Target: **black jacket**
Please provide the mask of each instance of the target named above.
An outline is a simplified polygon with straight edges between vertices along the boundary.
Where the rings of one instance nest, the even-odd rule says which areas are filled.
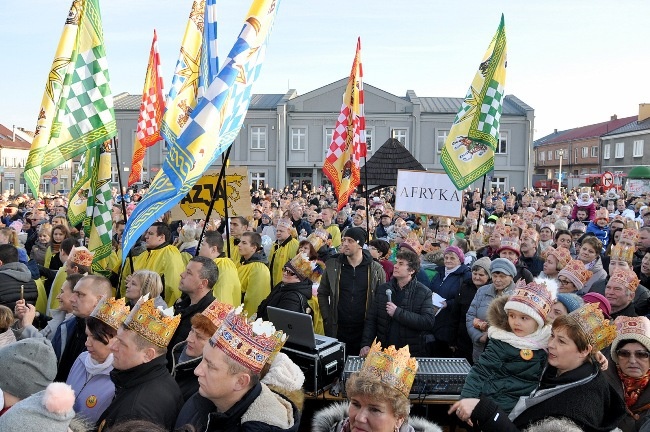
[[[196,357],[183,362],[179,362],[179,358],[187,343],[186,341],[183,341],[172,348],[172,358],[173,362],[172,367],[172,374],[182,393],[184,401],[187,401],[193,394],[197,392],[199,388],[198,381],[198,377],[194,374],[194,370],[202,360],[202,356]]]
[[[307,302],[312,296],[312,285],[311,280],[307,279],[303,281],[294,283],[287,283],[281,282],[275,286],[267,298],[263,300],[257,310],[257,316],[264,320],[268,320],[267,306],[269,306],[296,312],[305,313],[308,306]]]
[[[437,266],[437,273],[433,279],[431,285],[432,290],[438,294],[446,300],[447,306],[438,312],[433,328],[433,334],[437,342],[445,343],[451,346],[455,345],[455,331],[456,325],[452,321],[452,311],[461,286],[464,282],[471,279],[471,271],[466,265],[462,264],[445,278],[445,266]]]
[[[110,372],[111,379],[115,385],[115,396],[112,403],[101,416],[97,424],[100,432],[108,430],[115,424],[131,419],[146,420],[158,424],[169,430],[173,428],[177,416],[183,404],[183,396],[177,384],[166,369],[166,360],[164,356],[159,356],[151,361],[124,371],[114,370]]]
[[[451,320],[454,327],[456,346],[458,350],[458,355],[464,357],[472,363],[473,344],[468,332],[466,325],[466,319],[467,313],[479,287],[476,287],[472,279],[464,281],[461,285],[458,295],[455,300],[451,310]]]
[[[522,254],[519,259],[526,267],[529,270],[533,277],[537,277],[543,270],[543,262],[536,254],[532,257],[526,257]]]
[[[403,297],[392,318],[386,311],[386,304],[388,300],[386,292],[388,288],[394,293],[399,290],[396,280],[392,280],[379,286],[375,292],[374,301],[368,312],[365,322],[361,346],[370,346],[375,338],[386,348],[392,326],[399,326],[398,331],[400,344],[396,348],[400,348],[408,344],[411,356],[426,356],[426,350],[423,340],[423,333],[431,333],[435,319],[432,301],[432,294],[430,290],[416,279],[412,279],[403,289]]]
[[[16,301],[20,299],[22,285],[23,289],[23,296],[27,303],[35,305],[38,294],[36,285],[27,266],[22,263],[17,262],[13,263],[8,263],[0,266],[0,304],[9,307],[13,312]]]
[[[588,362],[573,370],[556,377],[556,369],[548,366],[541,379],[539,388],[527,399],[533,401],[536,397],[537,392],[563,385],[567,388],[559,393],[544,400],[540,397],[539,403],[531,405],[511,422],[508,417],[492,400],[483,397],[472,413],[471,419],[483,432],[510,432],[523,430],[533,423],[548,417],[560,418],[564,417],[574,421],[584,432],[608,432],[616,428],[621,419],[625,416],[625,406],[623,400],[609,384],[603,373],[598,369],[597,365]],[[579,381],[593,375],[592,380],[578,385]]]
[[[191,329],[191,320],[194,315],[203,312],[215,299],[211,290],[205,296],[194,305],[190,305],[190,297],[184,294],[174,303],[174,314],[176,315],[180,314],[181,318],[180,322],[168,345],[167,362],[167,366],[170,372],[172,368],[172,357],[171,353],[173,348],[179,343],[186,339]]]

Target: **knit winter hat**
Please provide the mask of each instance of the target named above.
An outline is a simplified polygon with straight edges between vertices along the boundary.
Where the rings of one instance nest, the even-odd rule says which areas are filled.
[[[76,416],[73,408],[75,397],[74,392],[68,384],[58,382],[49,384],[45,390],[36,393],[14,405],[0,417],[0,430],[7,431],[40,432],[67,432],[70,422]]]
[[[505,311],[514,310],[527,315],[534,319],[537,323],[539,328],[544,327],[547,316],[556,300],[557,284],[554,280],[536,278],[534,281],[528,284],[522,279],[517,284],[514,293],[507,302],[504,307]]]
[[[579,260],[572,260],[559,272],[558,277],[563,276],[571,281],[578,291],[583,289],[585,284],[591,277],[593,273],[591,271],[587,270],[583,262]]]
[[[514,278],[516,276],[517,272],[515,265],[509,260],[504,258],[498,258],[491,262],[490,269],[491,273],[498,272],[509,275]]]
[[[583,300],[585,304],[590,303],[596,303],[599,307],[602,312],[608,317],[610,316],[611,312],[611,306],[608,299],[599,293],[594,292],[590,292],[583,295]]]
[[[458,258],[460,262],[460,264],[463,264],[465,259],[464,253],[459,247],[455,246],[449,246],[445,249],[444,254],[451,253],[455,254]]]
[[[617,351],[619,344],[624,340],[633,340],[638,342],[646,348],[646,350],[650,351],[650,320],[644,316],[636,317],[618,316],[614,322],[617,328],[617,334],[611,346],[611,356],[613,361],[617,364],[619,363]]]
[[[353,227],[347,229],[343,235],[343,237],[348,237],[353,239],[358,244],[362,247],[365,245],[366,237],[366,232],[364,229],[357,227]]]
[[[20,399],[25,399],[33,394],[43,390],[55,379],[57,371],[57,358],[49,340],[41,338],[28,338],[3,347],[0,352],[0,389]]]
[[[575,294],[569,293],[557,293],[557,301],[563,304],[566,309],[568,313],[570,313],[579,308],[585,303],[582,298]]]
[[[473,263],[472,268],[479,267],[485,270],[489,278],[491,278],[491,266],[492,262],[489,257],[484,257],[477,260]]]

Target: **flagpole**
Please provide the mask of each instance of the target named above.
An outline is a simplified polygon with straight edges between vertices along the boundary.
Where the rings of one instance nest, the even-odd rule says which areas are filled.
[[[207,227],[209,223],[211,213],[213,210],[215,203],[218,198],[218,190],[222,183],[225,179],[225,174],[227,162],[232,146],[231,144],[226,151],[225,155],[222,159],[223,163],[213,192],[211,200],[200,236],[198,240],[198,244],[196,250],[195,256],[198,256],[201,247],[201,243],[205,233]],[[224,188],[226,219],[227,222],[227,195]],[[228,256],[230,252],[228,243]]]
[[[226,244],[227,256],[229,257],[231,256],[230,241],[229,215],[228,208],[228,196],[226,192],[227,184],[225,174],[222,180],[223,184],[222,186],[224,191],[224,209],[225,225],[224,229],[226,234]],[[222,169],[223,169],[225,173],[225,167],[227,163],[230,151],[232,144],[228,149],[223,161]]]
[[[487,172],[483,177],[482,187],[480,197],[481,197],[479,207],[479,211],[477,221],[476,231],[477,233],[479,228],[482,215],[482,211],[484,194],[486,181]]]
[[[369,208],[370,204],[369,199],[369,194],[367,170],[367,156],[364,156],[364,173],[365,195],[366,205],[365,207],[367,228],[366,233],[366,243],[370,242],[370,229]],[[361,143],[362,145],[366,145],[366,143]]]
[[[119,189],[119,193],[122,197],[121,200],[121,204],[122,212],[125,223],[127,219],[125,202],[122,190],[123,190],[122,184],[120,164],[119,154],[118,147],[118,141],[117,137],[113,137],[113,147],[115,152],[117,168],[118,179]],[[129,249],[128,256],[131,269],[131,274],[134,270],[133,258],[130,250]],[[119,294],[121,284],[122,268],[120,271],[120,283],[117,290],[117,297],[119,298],[120,292]]]

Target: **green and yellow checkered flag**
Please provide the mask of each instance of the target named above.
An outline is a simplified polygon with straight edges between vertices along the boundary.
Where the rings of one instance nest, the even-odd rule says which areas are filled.
[[[97,146],[116,135],[116,126],[110,82],[104,45],[101,17],[98,0],[74,0],[70,9],[48,78],[39,114],[34,138],[24,172],[26,182],[34,195],[38,195],[41,174],[57,167],[64,162]]]
[[[441,162],[447,174],[458,189],[462,190],[494,168],[494,155],[499,139],[499,127],[503,101],[507,62],[504,18],[502,14],[499,27],[486,52],[447,137],[441,156]]]
[[[112,254],[112,222],[111,213],[112,207],[111,178],[111,141],[109,140],[97,148],[98,156],[92,173],[84,223],[84,228],[88,241],[88,249],[94,253],[92,267],[93,273],[104,273],[106,269],[106,259]]]

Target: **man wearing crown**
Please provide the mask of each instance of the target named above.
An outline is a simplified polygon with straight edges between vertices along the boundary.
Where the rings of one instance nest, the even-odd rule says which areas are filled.
[[[178,413],[183,403],[183,397],[178,385],[167,369],[166,353],[169,342],[180,321],[180,315],[173,316],[172,307],[162,311],[154,306],[154,300],[145,296],[138,301],[119,329],[111,347],[114,368],[110,375],[116,389],[115,398],[97,422],[98,432],[108,431],[113,425],[128,420],[146,420],[162,426],[168,430],[172,429]]]
[[[611,307],[611,311],[610,318],[615,319],[619,316],[637,317],[638,315],[635,310],[633,300],[635,296],[635,292],[639,285],[639,280],[633,270],[629,269],[617,269],[610,274],[605,290],[605,296],[610,303]]]
[[[223,431],[242,430],[278,432],[283,431],[290,432],[297,431],[300,423],[300,412],[294,403],[286,397],[273,391],[265,384],[260,381],[262,372],[272,354],[278,351],[286,338],[280,331],[276,331],[272,323],[260,320],[249,322],[241,306],[226,316],[225,320],[204,347],[202,360],[195,370],[199,384],[199,391],[186,402],[177,418],[176,427],[190,424],[198,431]]]
[[[180,280],[180,275],[184,269],[184,261],[177,247],[171,245],[171,230],[167,224],[160,222],[155,222],[152,226],[148,228],[144,235],[146,251],[133,258],[133,272],[128,259],[123,267],[121,293],[124,294],[128,277],[135,271],[144,269],[154,271],[160,275],[164,286],[163,296],[166,303],[170,306],[180,297],[181,293],[178,288]]]

